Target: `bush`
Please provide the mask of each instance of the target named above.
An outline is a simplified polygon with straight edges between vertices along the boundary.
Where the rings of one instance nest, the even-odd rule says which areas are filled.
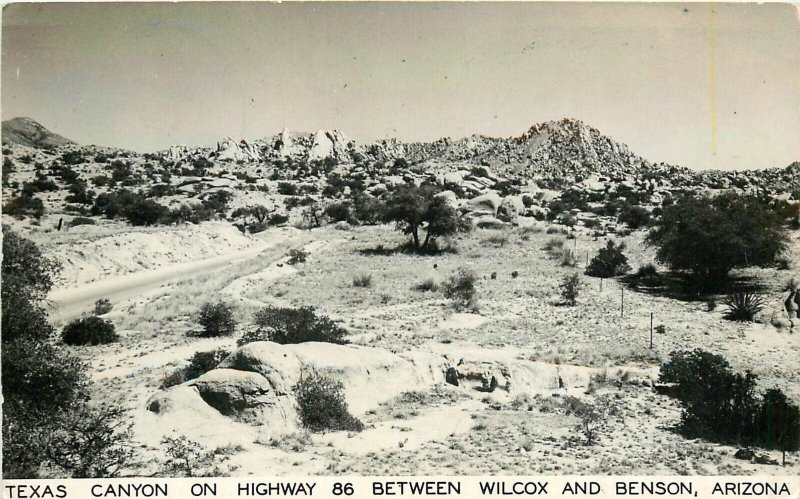
[[[628,206],[619,214],[618,221],[627,225],[630,229],[635,230],[648,224],[651,219],[651,213],[646,209],[639,206]]]
[[[191,477],[214,476],[213,464],[214,456],[213,452],[208,451],[199,443],[191,440],[184,436],[168,437],[165,436],[161,441],[162,446],[166,451],[166,459],[163,465],[163,471],[166,476],[173,477]]]
[[[114,308],[109,299],[104,298],[100,298],[95,303],[94,314],[100,316],[98,315],[103,315],[108,313]]]
[[[303,426],[315,432],[334,431],[354,431],[359,432],[363,430],[364,426],[362,422],[350,414],[343,392],[343,385],[339,382],[321,375],[310,374],[302,379],[295,388],[295,392],[299,417]]]
[[[442,286],[444,296],[449,299],[453,300],[454,304],[457,309],[466,308],[475,308],[477,305],[477,291],[475,285],[477,278],[473,272],[464,268],[460,268],[456,274],[449,277]]]
[[[189,359],[187,366],[177,369],[163,378],[161,384],[162,388],[166,388],[177,385],[196,378],[217,367],[230,353],[227,349],[219,348],[214,350],[197,352]]]
[[[96,223],[95,219],[84,217],[74,217],[69,223],[69,227],[73,227],[83,225],[95,225]]]
[[[744,322],[752,322],[756,314],[761,311],[764,305],[764,301],[762,297],[756,294],[747,292],[737,292],[723,299],[723,304],[729,308],[723,317],[729,320]]]
[[[578,273],[574,273],[564,277],[560,285],[560,293],[565,303],[570,306],[576,305],[579,294],[583,286],[583,284]]]
[[[631,269],[627,262],[627,258],[623,252],[625,245],[624,243],[617,244],[609,240],[605,248],[600,249],[595,257],[591,261],[585,272],[588,275],[594,277],[609,278],[625,274]]]
[[[684,196],[672,205],[666,207],[646,239],[651,244],[657,246],[657,260],[669,265],[673,270],[689,271],[697,292],[719,291],[728,281],[728,276],[731,269],[752,266],[770,266],[786,247],[788,241],[782,218],[764,202],[758,198],[724,194],[714,198]]]
[[[237,323],[233,315],[233,307],[223,302],[219,302],[213,303],[209,302],[202,305],[199,314],[198,322],[204,328],[198,336],[207,337],[229,336],[233,334]]]
[[[354,277],[352,283],[354,287],[361,287],[363,288],[370,287],[372,283],[372,278],[371,274],[361,274],[361,275]]]
[[[669,361],[661,365],[659,382],[674,384],[668,391],[680,401],[684,408],[681,418],[681,429],[684,434],[691,437],[701,437],[725,441],[748,442],[753,441],[753,425],[758,403],[754,395],[755,390],[756,376],[747,371],[744,375],[731,372],[729,363],[721,356],[698,349],[691,351],[671,352]]]
[[[425,292],[429,291],[434,292],[438,291],[439,285],[434,278],[428,278],[416,286],[415,285],[415,289],[419,291]]]
[[[270,216],[268,222],[269,226],[275,226],[284,224],[289,221],[289,217],[285,215],[275,213]]]
[[[117,476],[134,455],[130,442],[131,437],[130,426],[125,421],[125,411],[119,406],[103,406],[94,408],[84,404],[78,408],[60,415],[53,426],[49,428],[45,436],[47,444],[46,451],[48,461],[69,473],[72,478],[109,478]]]
[[[293,183],[287,182],[278,182],[278,193],[284,195],[294,196],[298,194],[297,186]]]
[[[289,261],[288,259],[288,264],[293,265],[306,262],[307,258],[310,254],[308,252],[302,249],[291,249],[288,253]]]
[[[62,338],[63,342],[69,345],[93,345],[107,344],[115,341],[119,338],[115,332],[114,325],[110,322],[95,316],[91,316],[75,320],[65,326],[62,332]]]
[[[43,216],[45,210],[42,200],[36,197],[28,196],[20,196],[10,199],[3,207],[3,213],[17,218],[28,217],[39,219]]]
[[[272,341],[282,344],[290,344],[314,341],[341,344],[347,343],[345,337],[348,333],[346,329],[339,326],[328,317],[323,315],[318,316],[313,307],[290,308],[273,307],[269,306],[256,313],[254,322],[257,327],[255,331],[246,332],[238,342],[239,346],[256,341]]]
[[[660,279],[659,273],[653,264],[647,264],[640,267],[634,275],[634,281],[637,286],[641,285],[653,287],[659,285]]]

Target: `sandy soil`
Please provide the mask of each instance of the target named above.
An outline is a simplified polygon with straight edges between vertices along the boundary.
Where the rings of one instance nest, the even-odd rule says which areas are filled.
[[[388,226],[338,230],[330,228],[281,235],[266,233],[248,249],[205,260],[175,264],[114,279],[129,284],[137,296],[120,293],[108,318],[114,321],[122,338],[117,344],[73,349],[92,364],[95,397],[129,406],[141,445],[139,474],[155,471],[162,455],[158,422],[143,409],[148,398],[158,391],[161,380],[195,352],[235,346],[235,338],[201,339],[186,335],[197,327],[194,314],[203,302],[221,298],[235,304],[241,331],[248,327],[253,312],[264,305],[313,305],[348,328],[352,343],[383,347],[408,358],[419,352],[470,362],[532,362],[541,378],[507,392],[484,393],[469,386],[422,387],[359,415],[368,427],[361,434],[296,434],[277,439],[260,439],[258,429],[242,429],[231,442],[206,443],[220,448],[217,465],[230,475],[382,474],[562,474],[573,473],[662,474],[798,474],[800,461],[794,454],[788,467],[752,464],[733,459],[734,447],[684,439],[673,430],[681,411],[674,401],[652,391],[659,364],[673,350],[700,347],[726,356],[737,370],[751,369],[759,375],[760,388],[776,386],[800,398],[799,372],[800,334],[765,326],[733,323],[722,318],[722,307],[709,313],[704,302],[685,302],[626,289],[624,313],[620,313],[621,287],[617,281],[584,278],[585,286],[575,307],[561,306],[557,283],[570,272],[583,272],[586,254],[594,254],[606,241],[582,233],[568,242],[581,257],[577,268],[561,267],[542,247],[554,236],[532,229],[478,230],[454,240],[458,252],[429,257],[395,254],[379,256],[365,254],[361,250],[399,244],[404,238]],[[574,418],[562,414],[560,403],[567,394],[616,407],[596,446],[581,445]],[[441,282],[463,266],[480,276],[478,311],[456,310],[440,292],[421,292],[415,286],[429,278]],[[768,302],[780,300],[782,284],[792,272],[769,269],[753,272],[767,287]],[[625,238],[632,267],[653,261],[653,250],[643,245],[641,232]],[[311,253],[307,262],[289,266],[284,255],[289,247],[303,247]],[[666,333],[655,335],[653,349],[649,348],[651,311],[656,325],[664,324]],[[560,388],[555,380],[566,371],[582,381]],[[371,287],[353,287],[354,276],[372,274]],[[88,289],[102,289],[103,280],[81,289],[93,298]]]

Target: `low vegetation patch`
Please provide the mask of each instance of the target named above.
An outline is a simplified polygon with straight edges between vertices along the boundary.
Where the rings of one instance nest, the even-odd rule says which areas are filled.
[[[451,276],[443,283],[442,288],[445,297],[452,300],[456,309],[477,309],[477,290],[475,286],[478,277],[471,271],[462,267],[456,274]]]
[[[351,414],[344,396],[344,389],[342,383],[322,375],[311,374],[301,379],[295,389],[298,413],[303,426],[314,432],[337,431],[352,431],[359,432],[364,429],[363,423]]]
[[[269,306],[256,313],[254,323],[258,329],[246,332],[238,342],[239,346],[256,341],[271,341],[283,344],[291,344],[314,341],[341,344],[347,343],[345,337],[349,332],[324,315],[317,315],[313,307],[287,308]]]
[[[213,303],[209,302],[202,305],[199,314],[198,322],[204,328],[198,334],[198,336],[205,337],[210,337],[229,336],[233,334],[237,323],[234,317],[232,305],[222,302],[217,302]]]
[[[97,345],[111,343],[117,340],[118,336],[115,331],[114,325],[110,322],[95,316],[91,316],[75,320],[65,326],[62,332],[62,338],[63,342],[69,345]]]

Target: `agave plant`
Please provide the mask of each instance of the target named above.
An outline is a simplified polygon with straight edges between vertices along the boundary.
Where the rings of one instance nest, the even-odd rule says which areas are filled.
[[[725,315],[726,319],[744,322],[752,322],[755,316],[764,306],[764,300],[760,295],[748,292],[736,292],[723,300],[724,305],[726,305],[728,309]]]

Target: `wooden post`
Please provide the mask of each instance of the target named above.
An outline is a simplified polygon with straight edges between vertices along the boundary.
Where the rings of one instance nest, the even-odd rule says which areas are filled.
[[[624,287],[622,287],[621,290],[621,317],[624,317]]]
[[[650,349],[654,348],[653,347],[653,316],[654,316],[653,312],[651,312],[650,317]]]

